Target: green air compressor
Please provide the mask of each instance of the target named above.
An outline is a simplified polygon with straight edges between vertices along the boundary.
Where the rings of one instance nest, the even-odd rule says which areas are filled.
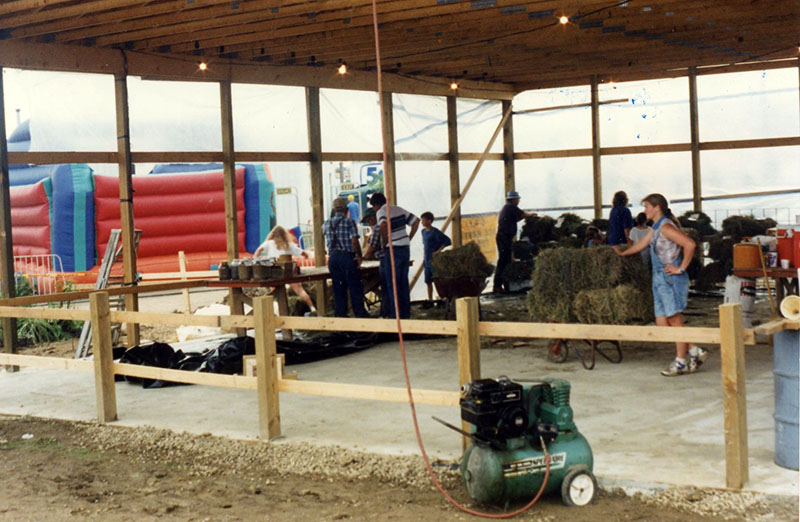
[[[550,458],[550,472],[544,492],[560,491],[564,502],[571,506],[588,505],[597,493],[597,483],[593,473],[593,455],[588,442],[578,431],[573,421],[573,412],[570,406],[570,383],[562,379],[548,379],[521,384],[506,377],[496,379],[479,379],[463,386],[460,402],[462,420],[473,424],[469,435],[473,442],[466,450],[462,458],[461,471],[468,494],[477,502],[503,505],[512,500],[531,500],[542,486],[546,467],[545,452]]]

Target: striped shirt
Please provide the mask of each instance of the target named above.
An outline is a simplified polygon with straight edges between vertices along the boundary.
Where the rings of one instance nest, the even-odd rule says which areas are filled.
[[[398,206],[392,206],[390,211],[391,221],[391,239],[394,246],[409,246],[410,242],[406,227],[414,224],[419,218],[413,214]],[[377,211],[376,217],[379,225],[383,223],[387,222],[387,210],[390,206],[386,204]]]
[[[354,252],[351,238],[359,238],[357,227],[355,222],[344,214],[338,212],[323,224],[323,231],[326,241],[326,246],[328,253],[343,252]]]

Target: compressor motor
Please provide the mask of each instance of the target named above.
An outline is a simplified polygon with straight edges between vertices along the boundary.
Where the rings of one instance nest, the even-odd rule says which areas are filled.
[[[480,379],[464,385],[460,401],[461,418],[472,425],[470,437],[473,441],[462,456],[461,469],[465,486],[469,494],[475,501],[498,504],[504,504],[512,500],[532,499],[542,486],[546,467],[545,451],[550,457],[550,474],[544,492],[560,490],[566,505],[586,505],[594,499],[598,487],[593,472],[593,458],[590,446],[573,422],[573,411],[569,404],[570,384],[564,379],[545,379],[541,381],[520,383],[503,376],[497,379]]]

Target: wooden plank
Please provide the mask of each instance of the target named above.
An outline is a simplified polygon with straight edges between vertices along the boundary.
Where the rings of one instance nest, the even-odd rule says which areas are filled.
[[[592,170],[593,190],[594,218],[602,218],[602,164],[600,146],[600,131],[598,81],[597,76],[592,76],[591,81],[591,119],[593,172]]]
[[[98,421],[102,423],[110,422],[117,419],[117,411],[114,376],[112,345],[109,314],[109,295],[105,292],[93,292],[90,297],[90,303],[92,330],[92,346],[94,362],[94,369],[95,387]]]
[[[406,403],[410,402],[406,388],[398,388],[326,382],[295,380],[284,380],[278,381],[278,388],[280,392],[331,397]],[[459,406],[460,392],[417,389],[412,389],[412,396],[415,404],[426,404],[440,406]]]
[[[449,172],[450,204],[452,209],[459,198],[461,191],[460,182],[459,159],[458,133],[457,110],[457,98],[454,96],[446,96],[447,106],[448,146],[449,150],[447,157],[449,164]],[[459,205],[453,214],[451,232],[453,247],[459,247],[463,245],[462,232],[461,210]]]
[[[788,330],[796,330],[800,329],[800,321],[787,319],[783,318],[779,318],[757,326],[753,329],[756,334],[770,336],[781,331]]]
[[[66,151],[64,152],[8,152],[9,163],[18,164],[22,164],[26,163],[35,164],[83,163],[97,163],[114,164],[118,162],[118,152],[78,152]]]
[[[115,374],[141,378],[174,382],[227,388],[252,390],[256,389],[256,379],[252,377],[246,377],[238,375],[229,375],[151,367],[125,363],[113,363],[113,370]]]
[[[275,327],[280,328],[288,328],[300,330],[322,331],[326,330],[333,331],[372,332],[397,333],[397,321],[392,319],[339,318],[329,317],[288,317],[275,317]],[[456,335],[455,321],[417,320],[411,319],[401,321],[402,328],[404,333],[413,333],[437,335]]]
[[[123,261],[123,280],[124,286],[135,286],[137,282],[137,272],[135,230],[133,206],[133,193],[132,178],[133,168],[131,156],[129,115],[129,105],[127,85],[127,75],[118,73],[115,77],[115,96],[118,166],[119,190]],[[139,325],[132,323],[125,324],[126,342],[128,348],[139,345],[140,336]],[[138,295],[135,293],[125,294],[125,309],[129,311],[138,311]]]
[[[166,280],[178,280],[185,281],[189,279],[201,279],[218,278],[218,271],[214,270],[208,270],[206,271],[191,271],[171,272],[145,273],[141,274],[141,278],[143,281]],[[188,286],[185,290],[188,290]]]
[[[322,162],[321,123],[320,96],[319,87],[306,87],[305,91],[306,97],[307,124],[308,132],[308,144],[310,156],[310,171],[312,216],[312,239],[314,250],[315,267],[325,267],[326,251],[326,244],[322,229],[325,218],[324,207],[324,196]],[[327,310],[327,283],[323,281],[315,285],[315,303],[320,315],[324,315]]]
[[[730,303],[719,306],[721,348],[720,352],[724,418],[726,470],[726,487],[740,490],[749,481],[748,443],[746,406],[744,337],[740,303]]]
[[[6,299],[0,300],[0,306],[24,306],[34,304],[39,304],[59,302],[66,302],[83,299],[88,299],[89,295],[94,291],[93,285],[91,289],[47,295],[18,297],[13,299]],[[204,287],[208,285],[208,280],[197,280],[193,281],[186,281],[140,284],[135,287],[121,287],[106,289],[110,296],[119,295],[123,295],[129,293],[142,293],[166,291],[188,288]]]
[[[277,358],[275,334],[275,325],[273,309],[273,298],[269,296],[261,296],[253,300],[253,316],[255,320],[255,340],[259,429],[260,439],[271,440],[281,435],[279,395],[278,385]]]
[[[765,148],[772,147],[795,146],[800,145],[800,137],[783,137],[779,138],[768,138],[740,140],[728,140],[708,142],[700,142],[700,150],[732,150],[750,148]]]
[[[392,93],[386,91],[381,94],[382,123],[383,129],[383,145],[385,153],[384,162],[384,192],[390,205],[398,205],[395,157],[395,144]]]
[[[503,151],[504,173],[504,188],[506,193],[515,190],[515,170],[513,124],[513,111],[511,115],[507,120],[503,128]],[[510,100],[502,100],[502,110],[503,114],[512,109],[512,104]]]
[[[459,368],[459,383],[463,391],[465,385],[481,378],[480,355],[480,338],[478,330],[479,318],[479,304],[477,296],[457,299],[456,303],[457,345]],[[462,449],[466,449],[470,442],[468,437],[462,435]],[[462,420],[462,430],[469,432],[472,424]]]
[[[180,326],[184,325],[217,327],[225,329],[241,329],[252,328],[255,324],[252,316],[240,315],[227,316],[201,315],[171,314],[140,312],[112,311],[110,314],[112,322],[130,322],[138,324],[151,324]]]
[[[187,280],[186,259],[184,251],[180,250],[178,254],[179,256],[179,261],[180,275],[181,280]],[[185,313],[190,314],[192,313],[192,309],[190,296],[188,288],[182,290],[185,306]]]
[[[94,371],[95,364],[93,361],[72,359],[68,358],[37,356],[17,354],[10,354],[0,353],[0,364],[11,364],[24,367],[34,367],[58,370]]]
[[[9,318],[31,318],[42,319],[65,320],[76,320],[81,321],[90,320],[90,314],[88,310],[81,310],[61,308],[37,308],[6,306],[0,306],[0,317]]]
[[[6,133],[3,75],[3,68],[0,66],[0,296],[4,299],[12,299],[16,295],[13,254],[13,243],[11,215],[9,161]],[[3,335],[3,352],[12,354],[17,352],[17,327],[16,320],[12,317],[4,317],[2,321]],[[19,369],[15,366],[8,366],[6,370],[14,372]]]
[[[700,150],[698,104],[697,81],[697,72],[696,67],[690,67],[688,76],[689,86],[690,129],[691,145],[693,209],[695,212],[702,212],[702,192],[701,173]]]
[[[138,152],[132,152],[131,156],[134,163],[154,163],[158,162],[165,163],[206,162],[224,162],[224,151],[140,151]]]

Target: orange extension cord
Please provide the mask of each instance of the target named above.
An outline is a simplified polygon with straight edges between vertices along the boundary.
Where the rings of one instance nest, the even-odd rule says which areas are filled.
[[[391,185],[385,183],[384,187],[387,194],[387,233],[392,277],[394,308],[397,322],[397,329],[405,381],[412,415],[416,438],[427,470],[436,488],[451,505],[468,514],[490,519],[508,519],[523,513],[532,507],[539,499],[543,493],[549,477],[550,469],[550,457],[545,448],[545,473],[542,485],[534,498],[526,505],[512,512],[497,514],[475,511],[459,503],[446,491],[438,480],[434,473],[422,440],[409,376],[403,334],[399,314],[399,306],[397,294],[396,273],[392,240],[390,211],[391,207],[388,202],[392,200]],[[381,116],[381,129],[383,148],[383,156],[384,172],[386,172],[387,157],[385,145],[386,141],[382,91],[382,79],[377,11],[376,0],[372,0],[373,21],[377,71],[377,86],[378,90]]]

